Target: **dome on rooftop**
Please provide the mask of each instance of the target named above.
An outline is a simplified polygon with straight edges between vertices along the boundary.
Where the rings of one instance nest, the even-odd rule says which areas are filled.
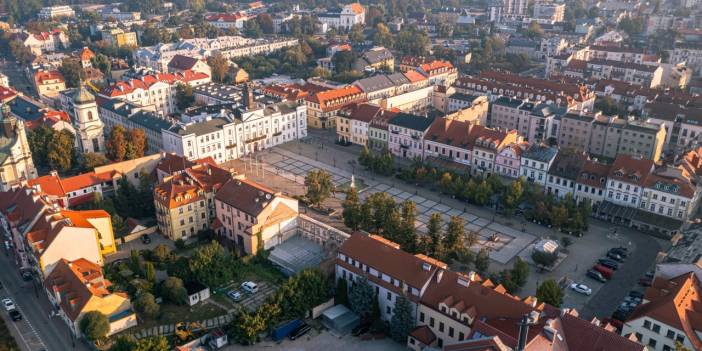
[[[88,89],[85,85],[82,85],[76,92],[73,97],[73,100],[75,104],[84,104],[88,103],[95,102],[95,98],[94,96]]]

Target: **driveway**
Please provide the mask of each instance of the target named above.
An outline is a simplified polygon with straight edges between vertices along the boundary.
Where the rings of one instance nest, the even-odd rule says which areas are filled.
[[[141,240],[141,238],[136,239],[123,244],[118,244],[118,251],[115,253],[106,257],[105,258],[106,263],[110,263],[120,259],[129,258],[132,250],[136,250],[138,251],[147,249],[152,250],[160,244],[164,244],[173,250],[175,249],[175,242],[164,237],[158,233],[153,233],[148,235],[151,240],[150,244],[144,244]]]

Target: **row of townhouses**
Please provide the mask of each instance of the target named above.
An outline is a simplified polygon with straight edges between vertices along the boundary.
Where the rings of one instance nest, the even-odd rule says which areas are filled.
[[[382,320],[390,321],[393,317],[398,299],[404,297],[410,303],[413,322],[416,326],[408,336],[406,346],[414,351],[424,350],[428,348],[448,350],[537,350],[552,349],[622,351],[645,350],[643,345],[615,333],[614,328],[596,319],[589,321],[579,318],[575,309],[558,309],[539,301],[533,296],[522,298],[507,293],[505,288],[472,272],[465,274],[449,270],[446,264],[421,254],[413,255],[399,249],[399,245],[378,236],[354,233],[339,248],[336,260],[335,273],[337,280],[344,279],[350,288],[365,278],[374,290],[380,310]]]

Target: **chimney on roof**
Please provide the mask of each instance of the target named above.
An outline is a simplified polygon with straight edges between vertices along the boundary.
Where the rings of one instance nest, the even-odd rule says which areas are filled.
[[[251,82],[244,84],[243,93],[243,104],[246,110],[248,110],[253,109],[255,105],[253,93],[253,87]]]

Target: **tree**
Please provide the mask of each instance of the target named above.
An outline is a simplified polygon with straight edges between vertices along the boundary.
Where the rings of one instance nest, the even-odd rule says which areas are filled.
[[[46,125],[42,124],[33,130],[29,130],[27,134],[28,143],[35,163],[43,166],[47,166],[48,145],[52,141],[55,131]]]
[[[551,223],[554,228],[561,228],[566,222],[568,218],[568,211],[564,206],[560,205],[561,206],[556,206],[552,208],[550,217],[551,219]]]
[[[319,77],[325,79],[329,79],[332,75],[330,71],[324,68],[320,67],[316,67],[310,72],[310,77]]]
[[[224,57],[220,52],[214,55],[209,57],[207,62],[211,69],[212,79],[216,82],[224,82],[225,77],[227,72],[229,68],[229,60]]]
[[[363,31],[363,26],[359,24],[354,24],[350,30],[349,35],[349,39],[353,42],[359,44],[364,43],[362,42],[366,39],[365,38]]]
[[[354,62],[355,62],[356,58],[352,51],[337,51],[332,57],[332,62],[334,65],[335,72],[338,74],[340,73],[352,71]]]
[[[474,265],[475,269],[478,273],[483,274],[488,270],[490,262],[488,249],[484,248],[481,248],[475,258]]]
[[[541,38],[544,34],[544,32],[539,23],[535,21],[532,21],[526,31],[525,35],[529,38],[534,39]]]
[[[223,247],[217,241],[212,241],[211,243],[196,249],[188,262],[190,271],[195,279],[208,286],[213,287],[218,287],[231,280],[232,276],[232,272],[229,267],[231,263],[231,257],[225,252]]]
[[[168,277],[162,282],[161,287],[161,293],[164,299],[174,304],[180,305],[185,303],[187,299],[187,291],[184,287],[183,282],[180,278],[176,277]]]
[[[448,224],[444,241],[444,246],[447,252],[455,256],[456,252],[464,248],[464,221],[461,217],[455,216],[451,216],[450,220]]]
[[[263,33],[268,34],[273,34],[274,30],[274,26],[272,18],[268,13],[262,13],[256,16],[256,21],[258,24]]]
[[[257,313],[253,314],[243,309],[240,309],[237,314],[236,318],[233,322],[235,335],[235,339],[241,343],[247,345],[251,345],[258,341],[258,334],[265,330],[266,326],[266,320],[261,314]]]
[[[138,250],[132,249],[130,252],[130,264],[132,271],[139,275],[141,275],[142,271],[141,260],[140,255]]]
[[[556,281],[552,279],[548,279],[543,282],[537,287],[536,296],[539,301],[544,302],[551,305],[556,307],[560,307],[564,294],[562,290],[558,285]]]
[[[443,234],[441,233],[442,225],[442,219],[439,213],[432,213],[430,217],[429,221],[427,225],[427,235],[430,239],[429,244],[429,249],[427,253],[429,256],[440,259],[444,257]]]
[[[334,190],[334,187],[331,174],[330,174],[324,170],[313,170],[308,173],[305,179],[305,185],[307,189],[306,196],[312,205],[320,206],[322,202],[330,196]]]
[[[349,306],[348,287],[347,280],[342,278],[343,279],[338,279],[335,296],[335,304],[340,304],[345,306]]]
[[[342,215],[344,219],[344,224],[349,228],[355,231],[359,229],[362,221],[361,216],[361,206],[358,195],[358,192],[355,186],[349,188],[346,193],[346,197],[342,204],[343,212],[342,210]]]
[[[92,66],[100,70],[104,75],[109,76],[111,72],[111,62],[109,58],[105,55],[99,52],[96,56],[91,59]]]
[[[72,168],[72,164],[74,145],[74,135],[65,129],[53,134],[53,137],[47,147],[47,162],[50,167],[60,172],[66,172]]]
[[[361,319],[366,321],[370,318],[372,311],[373,299],[376,298],[373,289],[365,277],[361,277],[357,280],[355,285],[351,287],[349,295],[349,301],[351,309],[361,317]]]
[[[395,48],[403,55],[418,56],[422,56],[426,55],[428,46],[430,42],[429,38],[426,32],[422,30],[418,30],[415,26],[410,28],[401,30],[398,34],[395,41]]]
[[[106,145],[106,156],[111,160],[115,162],[119,162],[124,160],[126,152],[127,145],[127,141],[125,137],[125,128],[120,125],[115,125],[110,132]]]
[[[141,129],[133,128],[135,129],[130,129],[127,135],[127,143],[124,157],[126,160],[130,160],[142,157],[144,156],[145,152],[148,148],[147,141],[144,131]]]
[[[373,41],[374,45],[390,48],[393,46],[393,37],[390,31],[386,25],[382,23],[378,23],[376,26],[376,31],[373,37]]]
[[[62,65],[59,69],[60,73],[63,75],[67,86],[70,87],[75,88],[79,86],[82,80],[82,68],[80,64],[77,60],[67,58],[62,61]]]
[[[117,214],[113,214],[115,215],[111,215],[111,219],[113,232],[114,237],[117,238],[123,237],[127,232],[128,231],[128,227],[126,222],[122,217]]]
[[[446,194],[450,194],[453,193],[453,186],[454,182],[450,172],[444,172],[441,177],[439,183],[440,188],[442,193]]]
[[[91,152],[82,154],[81,163],[81,169],[85,172],[91,171],[95,168],[109,163],[109,160],[101,153],[96,153]]]
[[[153,283],[155,282],[156,278],[155,272],[155,268],[152,262],[146,262],[144,265],[144,271],[145,279],[150,282]]]
[[[186,83],[187,84],[180,84],[176,85],[176,104],[179,110],[183,111],[188,107],[192,106],[195,100],[193,94],[193,90],[191,85]]]
[[[413,254],[417,251],[417,236],[415,228],[416,214],[416,203],[410,200],[405,200],[400,204],[401,212],[401,221],[398,232],[395,235],[396,242],[400,244],[402,249]]]
[[[257,21],[253,21],[249,20],[249,21],[244,22],[244,28],[243,26],[244,33],[247,37],[254,38],[260,38],[263,34],[263,32]]]
[[[396,299],[394,313],[390,322],[390,332],[393,339],[397,342],[405,343],[409,334],[415,326],[415,322],[412,316],[412,308],[408,300],[405,296],[399,295]]]
[[[161,307],[156,303],[155,298],[151,293],[145,292],[139,295],[134,303],[134,307],[143,317],[151,319],[157,316]]]
[[[556,254],[543,252],[541,251],[535,250],[532,254],[532,260],[539,265],[546,267],[550,267],[554,264],[558,257]]]
[[[528,279],[529,273],[529,265],[523,260],[519,257],[517,257],[515,262],[511,271],[511,277],[514,283],[519,287],[523,287],[526,283]]]
[[[676,341],[675,344],[675,351],[693,351],[683,345],[680,341]]]
[[[602,97],[596,97],[595,108],[599,110],[604,114],[609,116],[618,115],[620,112],[618,103],[610,96],[606,96]]]
[[[152,257],[158,262],[163,263],[168,261],[171,257],[171,249],[165,244],[158,244],[152,251]]]
[[[101,311],[89,311],[82,317],[79,323],[79,327],[83,335],[90,341],[97,342],[105,337],[110,330],[110,325],[106,316]]]

